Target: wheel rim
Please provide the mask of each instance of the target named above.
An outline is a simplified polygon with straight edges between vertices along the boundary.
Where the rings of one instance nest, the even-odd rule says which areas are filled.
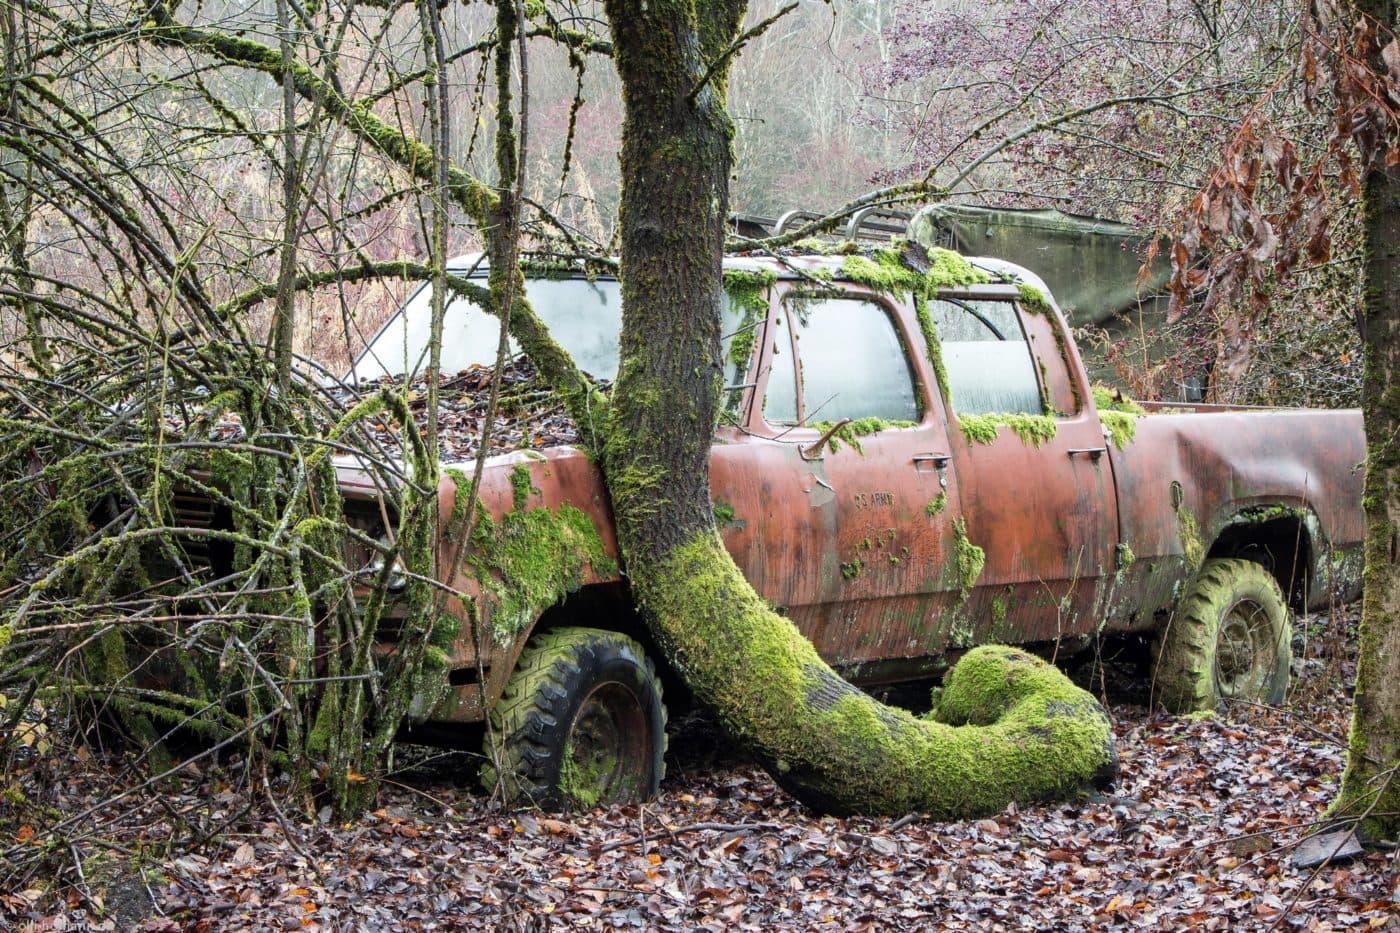
[[[1257,602],[1245,599],[1236,603],[1223,617],[1217,635],[1215,662],[1215,677],[1217,694],[1221,699],[1254,700],[1263,698],[1265,685],[1277,654],[1273,638],[1273,626],[1267,610]]]
[[[634,693],[621,683],[605,683],[597,686],[585,697],[576,714],[561,769],[561,788],[574,803],[586,807],[641,799],[647,780],[647,726],[646,715]]]

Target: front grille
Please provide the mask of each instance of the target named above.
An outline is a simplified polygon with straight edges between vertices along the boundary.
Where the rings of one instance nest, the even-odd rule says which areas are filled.
[[[172,497],[173,524],[180,528],[208,531],[216,528],[216,504],[204,495],[187,491],[176,491]],[[200,535],[182,535],[179,540],[183,551],[194,568],[211,568],[213,562],[212,553],[215,549],[210,538]]]

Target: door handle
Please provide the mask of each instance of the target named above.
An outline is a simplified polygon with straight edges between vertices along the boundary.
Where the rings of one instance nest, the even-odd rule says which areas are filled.
[[[947,454],[939,452],[916,453],[912,458],[916,472],[928,472],[927,464],[932,464],[937,473],[939,486],[946,489],[948,482],[946,470],[951,457]]]
[[[1072,458],[1077,455],[1086,455],[1093,461],[1098,461],[1107,451],[1107,447],[1095,447],[1093,448],[1072,448],[1067,451],[1068,456]]]

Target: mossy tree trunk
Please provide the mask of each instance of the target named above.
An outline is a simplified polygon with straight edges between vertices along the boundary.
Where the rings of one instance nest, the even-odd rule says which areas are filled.
[[[1366,815],[1362,829],[1370,836],[1400,839],[1400,681],[1400,526],[1400,167],[1378,161],[1364,179],[1365,285],[1363,407],[1368,449],[1363,502],[1367,524],[1364,589],[1357,677],[1347,765],[1334,811],[1338,815]],[[1357,8],[1393,29],[1397,24],[1394,2],[1370,0]],[[1388,66],[1378,59],[1372,66],[1384,73]]]
[[[1117,764],[1107,718],[1097,703],[1050,666],[1015,649],[981,649],[963,660],[950,676],[935,722],[882,706],[838,677],[790,622],[774,613],[750,587],[721,544],[711,515],[708,462],[721,379],[719,355],[722,235],[728,208],[731,125],[724,108],[727,62],[745,8],[741,0],[606,0],[625,107],[621,170],[622,359],[605,440],[603,462],[629,577],[654,636],[700,700],[716,714],[731,735],[756,750],[778,780],[805,801],[828,810],[894,813],[919,809],[950,817],[997,811],[1011,801],[1062,794],[1113,772]]]

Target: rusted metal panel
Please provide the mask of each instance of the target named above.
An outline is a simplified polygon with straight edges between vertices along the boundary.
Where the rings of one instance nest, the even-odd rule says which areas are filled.
[[[750,415],[742,430],[723,430],[711,462],[713,495],[733,509],[736,525],[724,530],[725,543],[758,592],[789,616],[831,662],[849,666],[875,660],[924,657],[940,652],[947,640],[945,612],[961,600],[955,568],[953,524],[959,513],[957,484],[950,465],[946,415],[935,389],[932,368],[921,351],[908,359],[922,414],[915,426],[887,428],[858,438],[859,448],[848,442],[818,445],[826,431],[802,425],[768,423],[761,402],[747,406]],[[905,348],[922,347],[922,335],[909,305],[852,285],[843,294],[883,307]],[[790,327],[769,328],[755,363],[753,396],[761,401],[772,373],[774,351],[795,352]],[[791,285],[785,282],[773,291],[773,309],[779,313]]]
[[[1003,427],[992,444],[974,443],[960,436],[954,437],[954,450],[963,490],[962,501],[970,542],[985,549],[985,565],[970,603],[970,617],[974,620],[969,643],[1047,641],[1094,631],[1098,622],[1096,602],[1102,580],[1113,572],[1114,549],[1118,542],[1117,507],[1101,424],[1091,406],[1089,386],[1061,315],[1053,308],[1050,314],[1021,312],[1020,320],[1040,375],[1044,398],[1053,413],[1055,435],[1035,446]]]
[[[1179,582],[1192,570],[1187,557],[1195,537],[1204,551],[1251,507],[1280,506],[1299,509],[1315,518],[1319,540],[1311,542],[1318,556],[1354,551],[1365,537],[1360,503],[1365,451],[1360,411],[1248,410],[1203,406],[1188,413],[1152,413],[1137,420],[1135,440],[1123,450],[1110,450],[1124,539],[1136,558],[1127,575],[1128,589],[1136,595],[1113,610],[1111,627],[1127,626],[1128,605],[1142,617],[1169,605]],[[1325,596],[1325,589],[1314,579],[1312,593]]]

